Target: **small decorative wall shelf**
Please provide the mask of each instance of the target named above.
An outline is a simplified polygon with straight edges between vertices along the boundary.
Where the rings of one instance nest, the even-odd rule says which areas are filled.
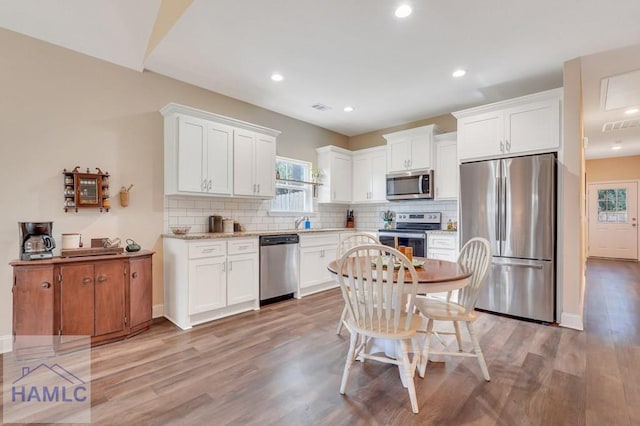
[[[64,211],[67,212],[74,208],[77,213],[79,208],[99,208],[101,212],[105,209],[108,213],[110,207],[109,194],[109,176],[108,172],[102,172],[100,168],[96,168],[97,173],[91,173],[88,167],[85,172],[81,172],[78,165],[71,171],[64,169],[63,173],[64,177]]]

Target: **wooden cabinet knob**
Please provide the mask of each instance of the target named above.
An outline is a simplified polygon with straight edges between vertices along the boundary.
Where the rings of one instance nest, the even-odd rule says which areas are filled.
[[[133,272],[132,274],[132,278],[135,278],[133,279],[137,278],[138,274],[137,272]]]
[[[90,284],[92,281],[93,280],[89,277],[85,277],[82,282],[82,283],[86,285],[86,284]]]
[[[41,282],[41,287],[44,288],[50,288],[51,286],[52,285],[48,282],[43,282],[42,284]]]
[[[98,283],[102,283],[107,281],[107,277],[105,276],[102,276],[98,277],[97,281]]]

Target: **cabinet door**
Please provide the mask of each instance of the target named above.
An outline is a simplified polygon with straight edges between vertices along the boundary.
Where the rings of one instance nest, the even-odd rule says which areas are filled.
[[[234,162],[233,179],[234,195],[244,195],[251,196],[255,195],[256,190],[254,174],[255,167],[254,164],[254,151],[255,143],[254,133],[241,130],[234,130]]]
[[[208,193],[230,195],[232,192],[232,168],[231,158],[233,146],[233,128],[224,125],[213,123],[209,123],[207,128],[206,173],[206,187]]]
[[[372,190],[371,186],[373,170],[372,169],[372,162],[370,157],[365,155],[354,156],[353,163],[353,202],[361,202],[370,200]]]
[[[458,158],[462,160],[494,156],[503,154],[500,143],[504,143],[503,135],[504,126],[503,111],[494,111],[492,112],[484,113],[458,120]]]
[[[275,194],[275,168],[276,146],[275,138],[265,135],[257,134],[255,141],[255,157],[254,164],[255,170],[254,172],[256,188],[256,195],[263,197],[273,197]]]
[[[132,258],[129,262],[129,275],[130,319],[130,326],[132,329],[142,324],[149,323],[152,319],[152,261],[151,257],[143,257],[139,258]]]
[[[408,162],[408,169],[428,169],[432,167],[432,159],[433,155],[432,144],[432,135],[429,134],[411,137],[411,141],[410,154]]]
[[[60,266],[60,274],[61,278],[60,289],[60,330],[63,335],[72,335],[93,336],[95,331],[94,324],[94,264],[69,264]]]
[[[100,261],[95,263],[95,282],[94,286],[95,308],[95,336],[123,331],[125,328],[125,270],[126,262],[122,260],[115,260],[111,261]]]
[[[228,305],[258,300],[258,253],[252,253],[251,254],[237,255],[229,256],[227,262],[228,267],[227,292],[227,299]]]
[[[300,287],[304,288],[324,283],[331,281],[331,276],[327,268],[329,262],[335,258],[336,247],[333,245],[331,246],[324,246],[304,248],[300,248]]]
[[[207,133],[207,122],[193,118],[180,116],[178,120],[178,191],[193,192],[205,192],[206,155]]]
[[[557,99],[531,103],[526,105],[509,109],[505,111],[505,142],[508,153],[520,153],[543,150],[556,149],[560,147],[560,127],[559,123],[560,119],[559,100]]]
[[[14,269],[13,302],[13,332],[17,335],[54,335],[54,279],[53,266],[40,268],[22,267]]]
[[[351,170],[351,158],[346,155],[334,153],[331,160],[331,185],[332,193],[331,202],[342,202],[351,203],[351,183],[352,179]]]
[[[411,156],[411,141],[408,137],[405,138],[387,142],[387,169],[389,173],[394,172],[407,170],[409,167],[409,160]]]
[[[457,145],[455,140],[445,140],[436,142],[436,165],[434,177],[435,185],[435,199],[457,199],[458,195],[458,190],[459,174],[457,158]]]
[[[195,314],[221,308],[226,306],[226,257],[220,256],[216,257],[199,259],[189,261],[189,277],[188,281],[189,307],[189,314]]]
[[[386,201],[386,169],[387,165],[386,154],[386,150],[382,150],[373,154],[371,158],[371,194],[370,201]]]

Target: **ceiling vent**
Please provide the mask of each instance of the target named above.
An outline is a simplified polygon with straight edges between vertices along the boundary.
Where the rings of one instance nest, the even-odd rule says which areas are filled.
[[[320,103],[315,103],[317,104],[312,105],[312,109],[313,108],[320,111],[326,111],[331,109],[332,108],[328,106]]]
[[[620,130],[633,127],[640,127],[640,119],[631,119],[629,120],[625,120],[605,123],[602,128],[602,132],[610,132],[616,130]]]
[[[640,70],[636,70],[630,72],[601,79],[601,106],[602,110],[607,111],[634,106],[640,105]]]

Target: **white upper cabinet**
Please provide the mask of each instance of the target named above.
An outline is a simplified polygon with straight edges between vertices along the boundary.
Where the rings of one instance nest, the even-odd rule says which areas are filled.
[[[553,151],[560,149],[561,139],[561,130],[560,125],[562,92],[560,88],[549,91],[453,113],[458,120],[458,157],[459,161]]]
[[[352,201],[355,203],[372,202],[380,202],[386,200],[386,169],[387,165],[386,158],[386,147],[382,146],[353,152],[353,197]]]
[[[276,138],[280,132],[275,130],[178,104],[171,103],[160,110],[164,117],[164,178],[166,195],[188,194],[193,195],[258,197],[265,198],[273,197],[275,185],[275,166]]]
[[[316,149],[318,167],[322,172],[324,177],[318,190],[318,202],[323,203],[351,203],[352,197],[352,152],[332,145]]]
[[[457,151],[456,132],[452,132],[435,136],[435,152],[436,164],[434,173],[435,191],[435,199],[439,200],[448,199],[458,199],[459,170],[457,156]]]
[[[433,167],[433,135],[440,132],[436,125],[429,125],[382,135],[387,140],[387,171],[390,173],[410,170],[429,169]]]
[[[235,131],[234,138],[234,195],[251,197],[272,198],[275,193],[275,171],[276,141],[274,137],[240,129]]]
[[[185,193],[231,195],[231,152],[233,132],[232,127],[192,117],[177,114],[172,120],[171,128],[177,124],[177,135],[169,144],[169,149],[176,153],[177,163],[177,169],[171,167],[171,174],[176,173],[175,178],[165,180],[166,193]]]

